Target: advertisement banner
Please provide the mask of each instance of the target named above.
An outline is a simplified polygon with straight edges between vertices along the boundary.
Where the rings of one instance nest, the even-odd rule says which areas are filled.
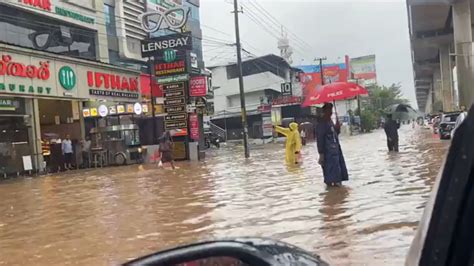
[[[273,128],[272,117],[270,113],[266,114],[262,114],[262,127],[263,137],[269,137],[273,136]]]
[[[351,58],[350,62],[350,66],[352,74],[354,79],[363,79],[365,86],[375,85],[377,76],[376,73],[376,55],[369,55],[367,56],[359,57],[355,58]]]
[[[207,86],[206,77],[204,76],[198,76],[190,79],[190,96],[193,97],[201,97],[206,96],[207,92]]]
[[[319,91],[322,85],[321,78],[321,71],[319,65],[307,65],[303,66],[298,66],[297,68],[301,69],[305,72],[299,76],[302,84],[304,98],[308,95],[314,95],[314,90]],[[346,63],[340,63],[338,64],[329,64],[323,65],[323,70],[324,84],[327,84],[337,82],[347,82],[349,78],[349,72]]]
[[[196,114],[191,114],[189,115],[190,131],[190,135],[191,139],[195,140],[199,140],[199,124],[198,115]]]

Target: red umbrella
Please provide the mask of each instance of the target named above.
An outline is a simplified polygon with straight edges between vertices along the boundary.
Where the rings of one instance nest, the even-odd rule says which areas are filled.
[[[303,107],[330,102],[334,102],[338,100],[343,100],[353,98],[359,95],[367,95],[368,91],[363,87],[357,84],[349,82],[336,82],[321,86],[318,90],[312,90],[307,96],[303,104]]]

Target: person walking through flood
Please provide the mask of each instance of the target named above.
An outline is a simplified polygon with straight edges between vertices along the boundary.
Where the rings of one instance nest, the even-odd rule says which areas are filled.
[[[174,162],[173,154],[172,153],[173,147],[173,143],[170,132],[166,131],[159,140],[160,161],[162,164],[166,163],[170,163],[172,169],[175,169]]]
[[[286,143],[285,147],[286,151],[286,162],[290,165],[294,165],[299,163],[298,158],[300,154],[302,144],[301,143],[301,138],[298,129],[298,124],[294,122],[293,122],[289,124],[289,128],[279,127],[281,126],[275,126],[275,130],[286,137]]]
[[[324,178],[324,183],[328,186],[340,186],[343,181],[348,181],[349,177],[341,147],[339,141],[338,135],[340,134],[340,124],[338,120],[335,126],[331,118],[333,106],[331,103],[327,103],[322,107],[323,115],[316,127],[317,146],[319,155],[319,163],[322,167]]]
[[[387,138],[387,142],[388,150],[398,152],[399,150],[399,146],[398,141],[399,143],[398,132],[399,127],[400,129],[400,124],[394,120],[392,118],[392,114],[388,114],[387,116],[387,120],[385,124],[384,128]]]

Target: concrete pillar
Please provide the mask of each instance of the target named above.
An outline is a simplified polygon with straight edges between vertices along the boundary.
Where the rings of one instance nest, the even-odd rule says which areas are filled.
[[[42,153],[41,136],[40,119],[38,99],[25,99],[25,105],[27,113],[31,116],[30,121],[31,127],[29,131],[29,136],[30,146],[32,149],[32,161],[35,169],[39,172],[44,172],[44,161]]]
[[[469,107],[474,101],[473,73],[472,70],[472,40],[471,17],[471,13],[470,0],[461,0],[452,5],[453,9],[453,19],[454,37],[457,72],[457,78],[459,93],[459,100],[460,104]]]
[[[433,86],[432,85],[433,91],[433,108],[435,112],[442,110],[444,110],[443,101],[443,94],[441,78],[441,70],[437,68],[437,69],[434,70],[433,74],[433,78],[432,82]]]
[[[446,46],[440,47],[439,52],[440,59],[441,81],[442,92],[443,110],[446,111],[453,111],[454,101],[453,102],[452,71],[450,58],[449,54],[450,52],[450,48],[447,44]]]

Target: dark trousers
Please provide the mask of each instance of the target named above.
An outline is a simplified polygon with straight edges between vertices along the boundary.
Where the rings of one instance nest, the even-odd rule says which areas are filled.
[[[399,150],[399,143],[398,138],[392,138],[390,141],[387,137],[387,143],[388,149],[389,151],[393,151],[398,152]]]

